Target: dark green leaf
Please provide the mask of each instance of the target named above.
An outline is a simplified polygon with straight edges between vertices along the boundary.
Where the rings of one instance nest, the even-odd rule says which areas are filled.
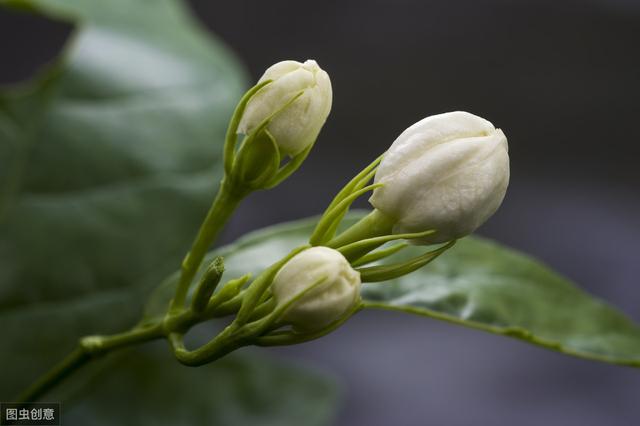
[[[482,238],[466,237],[426,267],[401,278],[386,282],[365,284],[362,292],[363,298],[368,307],[396,310],[422,315],[498,334],[514,337],[571,355],[601,361],[640,367],[640,329],[619,311],[581,290],[565,279],[530,257]],[[225,257],[226,274],[230,277],[247,272],[256,272],[285,255],[290,249],[306,242],[317,219],[311,219],[265,229],[242,238],[237,244],[220,249],[217,253]],[[409,247],[382,262],[399,262],[414,257],[428,249],[424,247]],[[349,221],[354,221],[357,215],[350,215]]]
[[[398,310],[444,320],[498,334],[514,337],[570,355],[601,361],[640,367],[640,328],[619,311],[576,287],[569,281],[530,257],[507,248],[489,240],[476,237],[468,237],[458,242],[455,246],[422,270],[385,284],[367,286],[364,295],[370,307]],[[418,251],[416,247],[389,260],[398,260]]]
[[[215,363],[196,368],[182,366],[173,359],[162,343],[158,347],[126,352],[112,362],[107,361],[96,377],[89,378],[89,383],[76,392],[59,398],[69,402],[63,405],[62,424],[74,426],[138,426],[142,425],[167,426],[186,425],[273,426],[326,425],[331,423],[337,388],[321,376],[294,366],[286,366],[263,357],[258,358],[247,354],[230,356]]]
[[[14,374],[2,374],[0,394],[6,399],[70,350],[78,337],[87,333],[119,331],[135,322],[140,306],[140,290],[175,269],[202,219],[220,174],[222,141],[233,106],[242,93],[244,73],[223,46],[200,32],[179,2],[155,0],[142,2],[28,1],[33,8],[57,18],[83,21],[58,62],[35,82],[12,93],[0,94],[0,141],[3,168],[0,219],[0,329],[5,330],[1,364]]]
[[[80,24],[62,57],[47,72],[24,88],[0,94],[0,328],[4,340],[0,352],[0,400],[9,400],[71,350],[79,337],[87,334],[117,332],[131,326],[138,319],[145,293],[179,265],[212,198],[222,170],[221,152],[227,123],[245,85],[245,73],[230,53],[218,42],[202,32],[178,0],[118,0],[96,1],[74,0],[35,0],[3,3],[24,6],[39,13]],[[236,421],[240,424],[288,424],[288,416],[300,422],[301,413],[323,419],[329,414],[327,382],[300,373],[236,359],[200,372],[179,367],[164,346],[163,359],[126,358],[126,372],[114,365],[76,408],[65,404],[72,414],[64,424],[184,424],[180,419],[189,419],[192,424],[211,424],[210,419]],[[186,388],[197,390],[195,409],[179,396]],[[229,410],[218,412],[221,402],[210,402],[215,398],[229,403]],[[134,402],[136,419],[123,417]],[[278,388],[278,398],[266,388],[270,380]],[[166,407],[168,397],[175,398],[176,407]],[[299,403],[298,409],[291,408],[291,401]]]

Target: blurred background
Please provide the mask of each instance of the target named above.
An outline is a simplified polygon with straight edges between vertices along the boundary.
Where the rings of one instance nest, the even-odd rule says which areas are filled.
[[[640,153],[638,135],[640,84],[640,4],[637,0],[534,1],[478,0],[430,1],[407,0],[385,1],[268,2],[243,0],[225,2],[193,1],[191,6],[204,25],[225,40],[247,66],[256,80],[268,65],[283,59],[316,59],[331,76],[335,95],[333,111],[310,157],[296,175],[272,192],[256,194],[247,199],[222,239],[228,243],[248,230],[321,212],[341,184],[385,149],[404,128],[427,115],[461,109],[483,116],[505,131],[510,143],[512,181],[503,206],[479,233],[536,256],[592,293],[618,306],[636,321],[640,321]],[[336,421],[338,425],[587,425],[634,425],[640,418],[640,373],[635,370],[573,359],[517,341],[397,313],[361,313],[336,332],[318,341],[276,351],[281,358],[312,363],[344,379],[345,398]],[[0,85],[24,80],[55,57],[70,32],[70,27],[34,16],[0,10]]]

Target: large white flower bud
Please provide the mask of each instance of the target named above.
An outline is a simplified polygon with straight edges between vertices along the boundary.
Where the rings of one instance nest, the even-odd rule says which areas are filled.
[[[435,234],[413,243],[438,243],[462,237],[471,233],[488,219],[499,207],[504,197],[509,181],[509,161],[507,140],[503,132],[484,119],[466,112],[458,111],[427,117],[408,128],[396,139],[384,157],[376,173],[375,182],[385,184],[373,192],[370,202],[376,209],[394,221],[393,233],[421,232],[431,229],[437,230]]]
[[[332,89],[330,79],[327,73],[319,67],[315,61],[309,59],[303,63],[287,60],[275,64],[266,70],[258,83],[269,80],[273,80],[253,95],[247,104],[238,128],[239,133],[247,134],[273,114],[280,110],[273,118],[267,127],[268,131],[272,134],[282,154],[295,155],[303,151],[310,145],[314,143],[330,111],[332,103]],[[292,103],[294,97],[299,95]]]
[[[342,254],[336,250],[326,247],[318,246],[307,249],[293,257],[279,270],[272,284],[272,290],[278,306],[282,306],[299,296],[284,313],[282,319],[286,323],[290,324],[298,331],[313,331],[318,330],[341,318],[359,302],[361,281],[359,273],[354,270]]]

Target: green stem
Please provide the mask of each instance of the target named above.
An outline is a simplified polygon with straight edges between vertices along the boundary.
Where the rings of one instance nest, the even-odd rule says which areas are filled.
[[[100,357],[116,349],[159,338],[163,336],[161,324],[143,329],[134,329],[130,331],[109,336],[88,336],[82,339],[76,348],[65,358],[48,372],[42,376],[15,399],[18,403],[34,402],[72,374],[91,361]]]
[[[81,339],[77,347],[65,358],[35,382],[15,399],[16,402],[34,402],[57,385],[91,361],[101,357],[113,351],[126,347],[162,338],[176,330],[187,329],[197,323],[208,319],[230,315],[238,311],[242,301],[242,294],[222,303],[211,304],[203,312],[199,313],[189,309],[173,315],[169,315],[162,320],[142,328],[134,328],[126,332],[104,336],[87,336]]]
[[[181,364],[188,366],[195,367],[212,362],[237,349],[245,345],[242,336],[234,336],[234,332],[237,331],[237,327],[229,326],[218,336],[195,351],[190,351],[185,348],[182,336],[178,333],[172,333],[168,335],[168,340],[176,358]]]
[[[79,346],[57,365],[44,375],[42,376],[28,388],[24,391],[16,398],[16,402],[23,403],[36,401],[48,391],[91,360],[91,356],[83,350],[81,346]]]
[[[184,305],[189,287],[208,250],[241,201],[249,193],[240,190],[232,184],[226,177],[221,183],[220,188],[202,224],[190,250],[185,257],[182,263],[180,280],[178,284],[175,296],[171,303],[170,310],[174,312],[184,309]]]

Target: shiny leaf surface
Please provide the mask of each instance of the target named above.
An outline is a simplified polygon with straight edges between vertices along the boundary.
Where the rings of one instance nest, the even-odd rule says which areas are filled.
[[[570,355],[601,361],[632,366],[640,366],[640,328],[615,308],[581,290],[569,281],[530,257],[486,239],[471,236],[463,239],[427,266],[406,276],[386,282],[364,284],[362,294],[366,307],[394,310],[420,315],[519,339]],[[216,253],[224,256],[229,277],[246,272],[257,272],[283,256],[292,248],[305,243],[312,231],[317,219],[310,219],[265,229],[242,238],[238,243],[221,249]],[[388,258],[384,262],[399,262],[419,255],[429,248],[412,246]],[[347,221],[354,221],[357,216],[351,215]],[[248,264],[254,267],[247,270]]]
[[[178,0],[107,0],[24,0],[0,2],[73,23],[78,26],[60,58],[34,81],[18,89],[0,92],[0,327],[4,337],[0,353],[0,400],[7,401],[71,350],[81,335],[122,331],[137,321],[146,292],[178,267],[210,203],[222,170],[221,153],[227,122],[246,85],[244,71],[224,46],[203,31]],[[237,424],[292,425],[313,417],[323,425],[332,411],[334,389],[324,378],[267,362],[238,357],[199,372],[179,366],[163,344],[155,352],[146,350],[96,364],[58,390],[62,395],[77,389],[76,404],[61,397],[66,414],[62,424]],[[278,397],[269,391],[271,385],[278,387]],[[87,374],[95,379],[86,387]]]

